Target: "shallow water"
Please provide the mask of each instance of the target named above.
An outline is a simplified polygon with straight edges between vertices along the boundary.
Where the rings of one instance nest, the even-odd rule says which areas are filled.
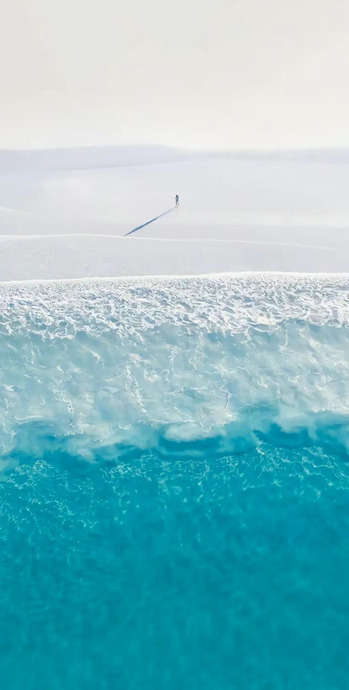
[[[349,330],[349,279],[267,276],[233,278],[108,281],[63,284],[0,286],[0,354],[0,537],[3,549],[0,564],[0,687],[15,689],[138,688],[264,688],[338,689],[347,687],[349,536]]]

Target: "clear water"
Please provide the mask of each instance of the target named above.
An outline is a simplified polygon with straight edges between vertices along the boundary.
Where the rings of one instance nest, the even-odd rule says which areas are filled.
[[[0,287],[0,541],[0,686],[6,690],[173,689],[345,689],[348,683],[349,565],[349,279],[258,277],[250,278],[184,279],[4,286]]]

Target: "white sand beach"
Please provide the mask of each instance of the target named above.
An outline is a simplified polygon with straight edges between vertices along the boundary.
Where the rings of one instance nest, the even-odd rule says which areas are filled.
[[[349,194],[349,151],[330,151],[228,154],[187,152],[158,147],[143,146],[29,151],[0,151],[0,281],[155,275],[182,275],[248,271],[323,272],[348,272]],[[174,208],[175,193],[180,195],[180,208]],[[143,224],[148,224],[128,236],[124,236]]]

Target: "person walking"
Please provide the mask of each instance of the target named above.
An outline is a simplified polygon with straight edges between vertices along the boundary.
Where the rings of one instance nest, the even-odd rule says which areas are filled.
[[[175,199],[175,204],[177,208],[179,205],[179,196],[180,195],[176,194]]]

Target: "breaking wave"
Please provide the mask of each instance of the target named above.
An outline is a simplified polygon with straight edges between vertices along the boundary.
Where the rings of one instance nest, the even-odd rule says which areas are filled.
[[[331,444],[346,453],[349,442],[349,282],[348,278],[259,276],[241,277],[154,279],[14,285],[1,285],[0,349],[3,364],[0,377],[1,453],[5,467],[11,457],[35,452],[39,457],[56,447],[80,459],[115,459],[135,449],[152,449],[162,455],[207,453],[206,440],[217,453],[237,453],[265,444],[282,445]]]

